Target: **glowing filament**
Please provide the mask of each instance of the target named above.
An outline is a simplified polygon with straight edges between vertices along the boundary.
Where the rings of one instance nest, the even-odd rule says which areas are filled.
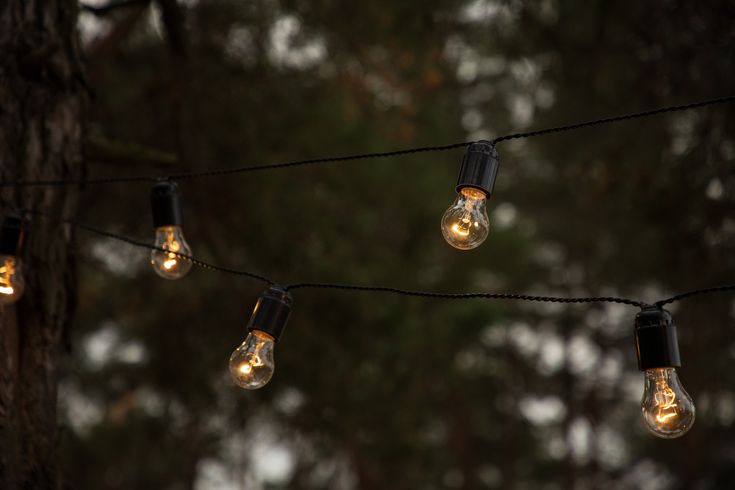
[[[163,267],[167,269],[171,269],[172,267],[176,266],[177,262],[175,258],[176,256],[173,254],[168,253],[169,258],[163,263]]]
[[[659,380],[657,382],[657,390],[654,395],[654,399],[657,409],[656,420],[661,423],[664,423],[668,420],[677,416],[676,394],[668,385],[665,381]]]
[[[463,216],[460,221],[452,225],[451,229],[454,234],[465,237],[469,235],[471,226],[471,220]]]

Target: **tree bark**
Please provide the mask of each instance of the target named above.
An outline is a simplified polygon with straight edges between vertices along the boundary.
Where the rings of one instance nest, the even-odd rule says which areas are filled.
[[[60,357],[66,337],[76,290],[71,230],[54,221],[37,219],[30,226],[24,260],[26,292],[19,302],[0,311],[0,489],[56,489],[62,487],[58,462],[57,393]],[[76,0],[1,0],[0,5],[0,180],[79,178],[82,174],[83,109],[87,95],[80,60],[76,27],[78,6]],[[6,202],[25,209],[41,208],[69,216],[75,211],[78,189],[63,187],[42,188],[1,188],[3,213],[7,208]]]

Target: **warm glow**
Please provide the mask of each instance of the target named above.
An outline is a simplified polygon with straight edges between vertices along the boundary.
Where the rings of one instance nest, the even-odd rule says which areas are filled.
[[[657,380],[657,390],[653,397],[657,407],[656,420],[661,423],[666,423],[668,420],[677,416],[676,394],[668,385],[665,380]]]
[[[455,223],[451,228],[452,232],[456,235],[465,236],[469,235],[469,227],[464,223]]]
[[[163,263],[164,268],[169,269],[170,269],[175,266],[177,262],[176,259],[170,258]]]
[[[240,364],[239,370],[241,373],[246,374],[246,375],[251,373],[252,369],[252,367],[249,363],[245,363],[241,365]]]
[[[9,295],[14,294],[15,290],[11,284],[11,276],[13,276],[15,272],[15,263],[11,260],[5,260],[4,264],[0,268],[0,294]]]

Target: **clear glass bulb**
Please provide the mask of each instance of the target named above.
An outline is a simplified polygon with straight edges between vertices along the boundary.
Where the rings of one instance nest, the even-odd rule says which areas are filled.
[[[21,260],[14,256],[8,255],[0,255],[0,305],[6,305],[14,303],[22,296],[25,287],[22,271],[22,265]]]
[[[443,235],[447,243],[458,249],[467,250],[477,248],[486,238],[489,231],[489,219],[486,212],[486,193],[477,189],[466,187],[461,190],[451,207],[444,213],[441,226]]]
[[[233,382],[244,389],[253,390],[263,387],[271,378],[275,369],[274,352],[274,338],[267,333],[257,330],[252,330],[241,345],[232,353],[229,363],[229,369]]]
[[[192,262],[184,259],[171,252],[166,252],[159,250],[152,250],[151,255],[151,263],[156,273],[160,276],[167,279],[179,279],[188,273],[192,266]],[[191,250],[185,239],[180,226],[164,226],[156,229],[156,236],[154,245],[170,251],[186,255],[191,255]]]
[[[674,438],[682,436],[692,427],[695,419],[695,407],[692,399],[684,389],[674,368],[660,368],[645,370],[645,384],[641,407],[643,419],[647,429],[656,436],[664,438]]]

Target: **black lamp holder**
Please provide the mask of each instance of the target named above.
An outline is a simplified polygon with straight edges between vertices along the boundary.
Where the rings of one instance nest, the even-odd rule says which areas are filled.
[[[654,306],[643,308],[635,317],[635,336],[636,348],[639,370],[643,371],[651,369],[664,368],[675,368],[681,366],[676,327],[673,322],[671,314],[663,308]]]
[[[183,219],[183,215],[180,195],[177,183],[167,180],[162,180],[153,185],[151,192],[151,200],[153,223],[155,228],[167,226],[181,226]]]
[[[499,168],[499,156],[494,144],[491,141],[481,140],[470,145],[463,158],[456,187],[457,194],[464,188],[471,187],[484,192],[488,199],[492,193]]]
[[[274,286],[267,289],[261,296],[256,304],[247,326],[248,331],[257,330],[264,332],[272,336],[277,342],[281,337],[292,310],[293,299],[291,294],[287,291],[279,287]]]

